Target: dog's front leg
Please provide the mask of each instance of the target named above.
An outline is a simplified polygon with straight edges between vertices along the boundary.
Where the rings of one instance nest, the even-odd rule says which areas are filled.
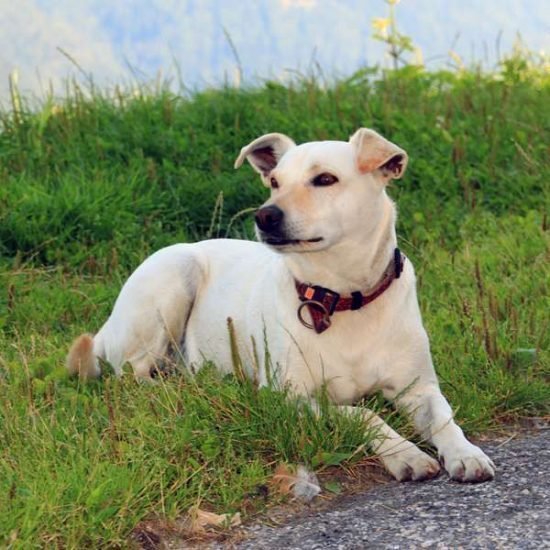
[[[369,445],[371,450],[380,458],[385,468],[399,481],[405,481],[412,480],[417,481],[436,477],[440,470],[439,463],[433,458],[419,449],[412,443],[402,437],[387,424],[377,415],[369,409],[350,406],[339,406],[338,408],[348,414],[360,414],[364,421],[367,434],[374,437]]]
[[[412,414],[416,429],[421,435],[435,446],[443,464],[452,479],[465,482],[480,482],[494,478],[495,468],[493,463],[481,449],[467,440],[461,428],[454,422],[451,408],[435,382],[425,385],[414,386],[397,399],[397,405]]]

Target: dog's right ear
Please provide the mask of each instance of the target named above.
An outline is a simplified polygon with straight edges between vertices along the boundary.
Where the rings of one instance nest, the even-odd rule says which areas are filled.
[[[235,162],[234,167],[239,168],[246,158],[254,169],[264,177],[268,175],[278,163],[281,157],[290,149],[295,146],[295,142],[286,135],[278,133],[270,133],[262,136],[256,139],[241,149],[241,151]]]

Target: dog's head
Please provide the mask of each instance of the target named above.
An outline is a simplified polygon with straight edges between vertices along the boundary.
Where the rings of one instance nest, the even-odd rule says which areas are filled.
[[[408,158],[406,152],[370,129],[361,128],[347,142],[337,141],[310,142],[299,145],[283,134],[273,133],[262,136],[243,147],[235,163],[236,169],[246,159],[260,175],[264,184],[271,188],[271,196],[256,212],[256,226],[259,240],[281,251],[290,252],[306,252],[325,249],[337,243],[351,234],[364,234],[376,226],[383,210],[382,201],[386,198],[385,187],[390,180],[402,177],[406,167]]]

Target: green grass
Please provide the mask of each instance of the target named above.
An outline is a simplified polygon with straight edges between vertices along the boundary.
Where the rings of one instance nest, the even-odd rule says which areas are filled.
[[[5,536],[11,534],[21,547],[32,544],[75,547],[124,544],[130,530],[148,513],[173,520],[194,505],[225,511],[237,511],[246,499],[250,501],[269,476],[274,460],[294,462],[298,459],[317,466],[349,458],[362,442],[362,428],[358,419],[344,421],[327,408],[321,422],[308,410],[298,406],[284,394],[238,382],[234,377],[221,377],[212,369],[202,370],[197,379],[179,377],[154,388],[137,384],[130,375],[120,381],[109,378],[79,388],[76,381],[59,383],[60,378],[39,370],[8,383],[17,387],[1,404],[0,417],[4,423],[0,443],[4,451],[0,469],[3,495],[0,500],[0,522]]]
[[[266,131],[283,131],[299,142],[315,139],[345,139],[359,126],[373,127],[409,151],[411,161],[406,177],[389,190],[398,203],[400,245],[416,265],[421,305],[442,387],[466,430],[473,435],[522,416],[549,414],[549,247],[547,214],[550,206],[548,155],[550,132],[550,76],[517,56],[506,61],[497,74],[484,74],[476,70],[425,72],[411,66],[391,73],[368,68],[327,88],[311,77],[285,87],[271,81],[256,89],[220,89],[181,98],[167,89],[84,93],[73,85],[62,100],[50,99],[36,109],[25,108],[0,112],[0,544],[16,548],[124,546],[134,525],[151,515],[172,521],[194,505],[220,512],[260,510],[265,502],[254,496],[280,462],[305,463],[315,468],[359,458],[364,439],[358,420],[341,418],[327,408],[319,421],[281,394],[206,369],[196,379],[178,375],[152,387],[135,384],[131,376],[82,385],[66,377],[62,363],[71,339],[80,332],[97,330],[108,314],[123,281],[142,259],[162,245],[214,236],[250,237],[252,220],[245,210],[263,202],[266,192],[251,170],[232,171],[233,161],[242,145]]]

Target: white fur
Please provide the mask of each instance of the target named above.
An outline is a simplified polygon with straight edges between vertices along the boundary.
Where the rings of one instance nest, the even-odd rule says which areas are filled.
[[[130,361],[137,376],[149,376],[151,367],[165,356],[168,343],[181,343],[186,361],[199,369],[205,359],[213,361],[219,368],[230,372],[232,365],[227,318],[232,319],[240,353],[250,374],[254,365],[260,365],[260,383],[267,383],[264,340],[268,342],[268,349],[277,381],[309,397],[325,382],[332,401],[346,411],[354,410],[353,403],[368,393],[378,390],[412,414],[418,432],[435,446],[452,478],[463,481],[482,481],[494,477],[494,465],[479,448],[469,443],[453,420],[452,411],[440,391],[417,301],[413,265],[406,259],[403,274],[378,299],[360,310],[334,313],[331,328],[320,334],[303,326],[297,318],[298,299],[293,279],[320,285],[344,294],[360,289],[367,292],[379,280],[396,247],[395,208],[384,189],[389,179],[402,176],[407,162],[407,153],[371,130],[361,129],[348,142],[328,141],[298,145],[282,134],[267,134],[242,149],[237,165],[247,158],[268,186],[275,177],[278,185],[265,205],[277,205],[284,213],[284,234],[301,242],[274,248],[260,243],[225,239],[173,245],[157,252],[143,262],[125,283],[108,320],[93,339],[94,354],[110,363],[120,373],[123,362]],[[399,480],[433,477],[439,470],[438,462],[398,435],[371,411],[361,409],[367,427],[379,430],[373,447],[389,471]],[[312,178],[323,171],[336,175],[339,181],[325,188],[312,185]],[[253,356],[253,339],[259,358]],[[321,242],[302,242],[322,237]],[[387,164],[392,157],[400,162]]]

